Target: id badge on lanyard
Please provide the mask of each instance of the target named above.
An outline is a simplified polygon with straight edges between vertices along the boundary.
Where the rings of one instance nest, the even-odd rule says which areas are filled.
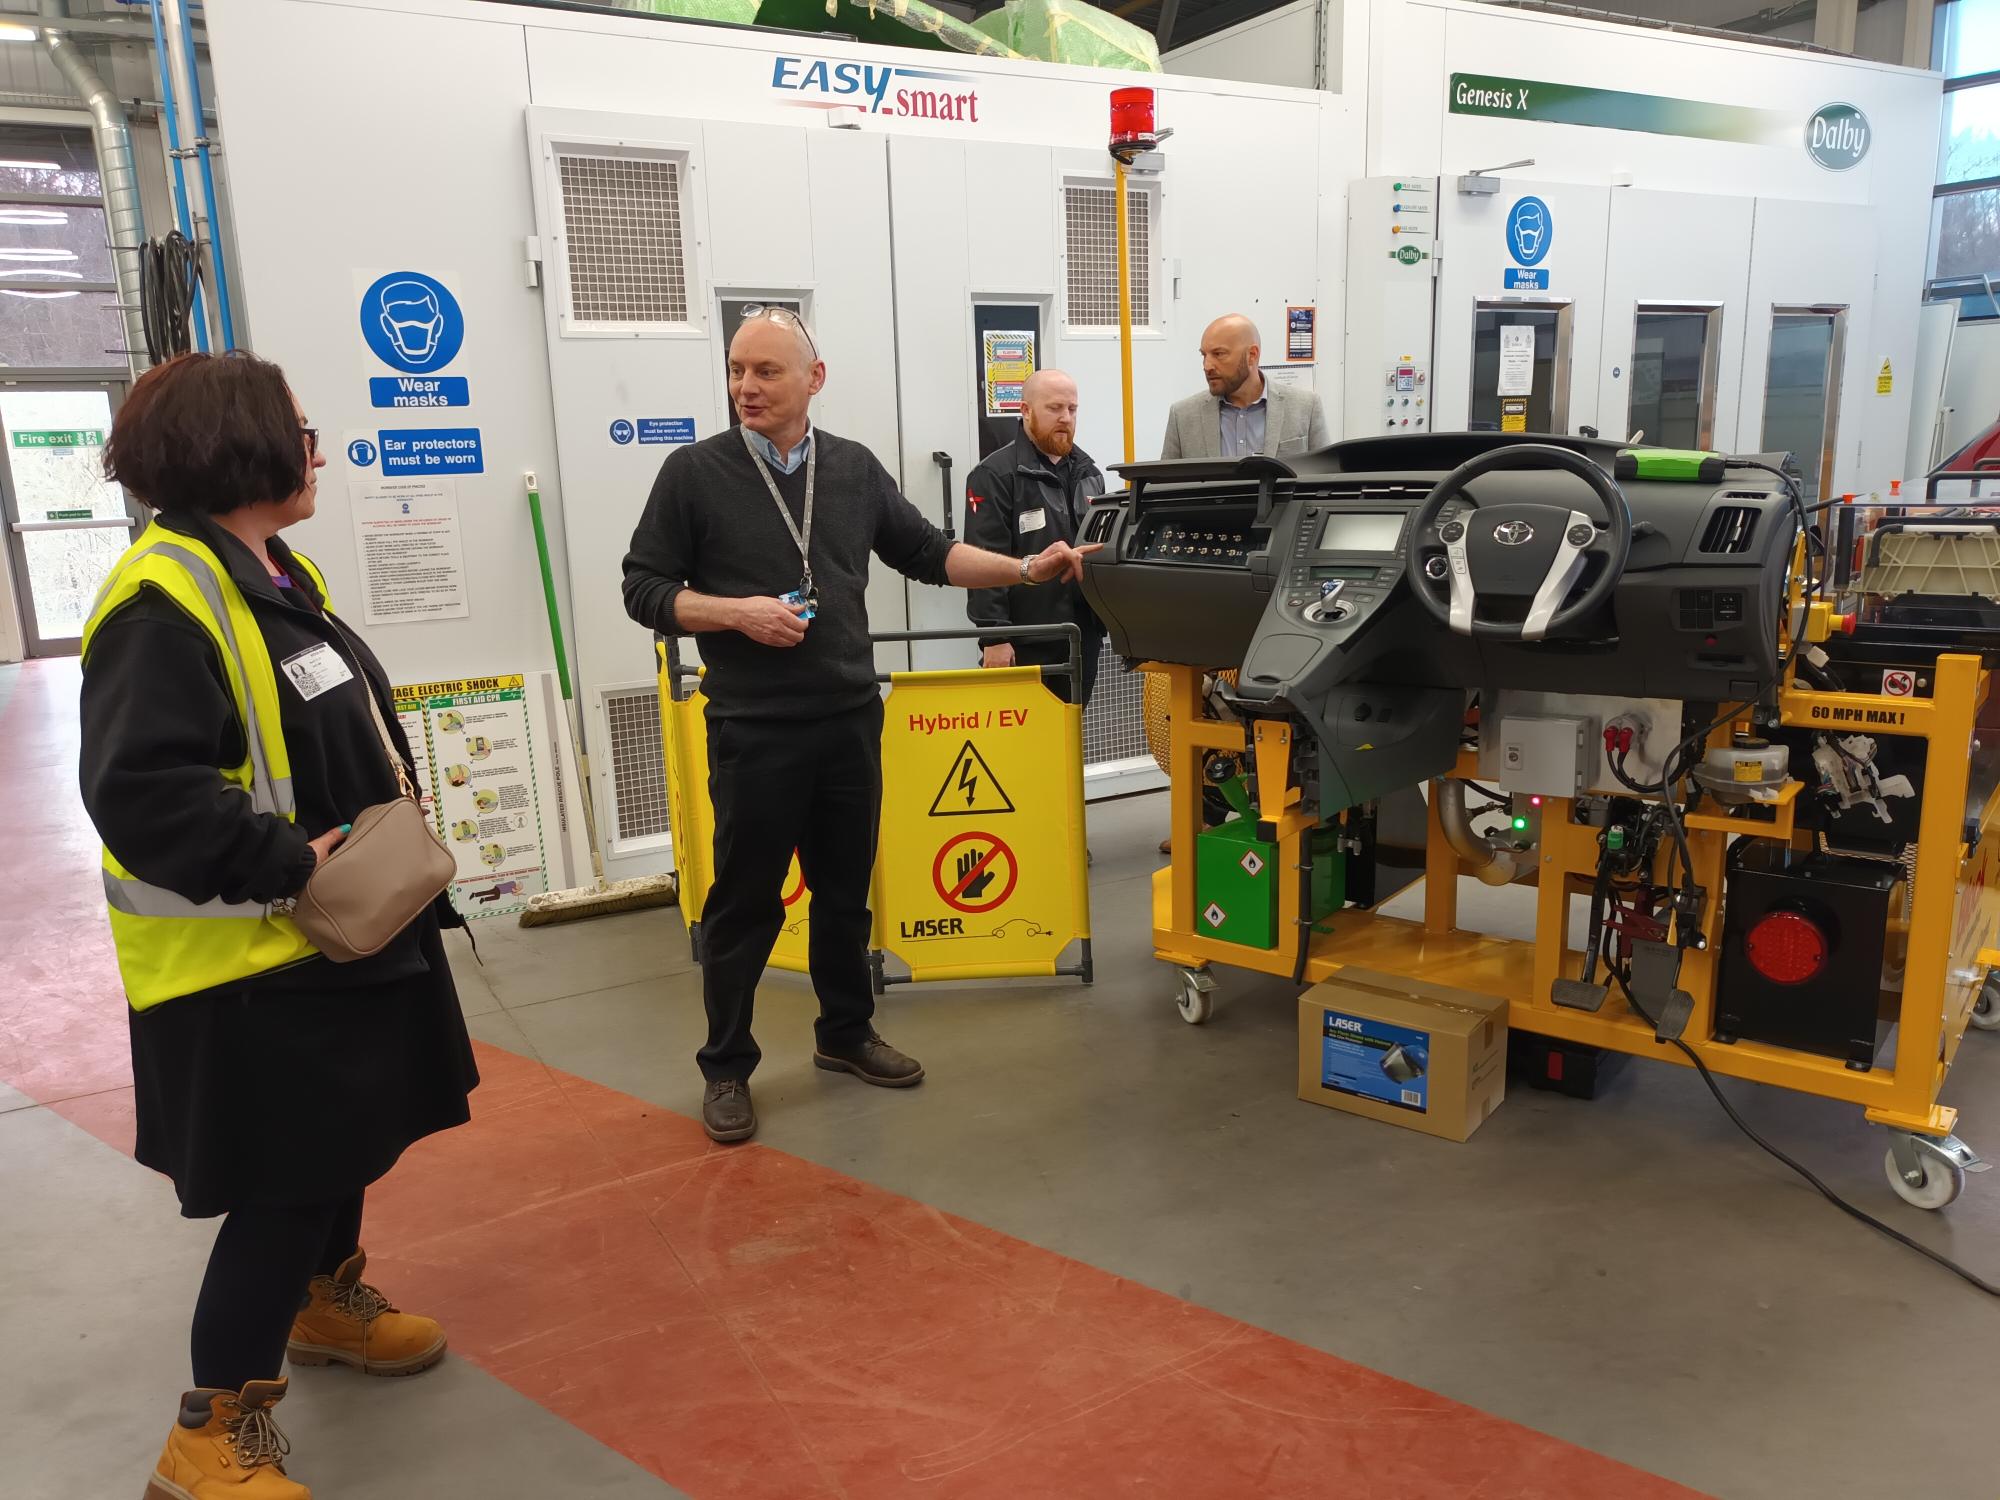
[[[780,597],[782,602],[790,606],[805,605],[804,618],[810,620],[816,616],[818,594],[813,577],[810,550],[815,498],[817,443],[808,446],[806,465],[806,479],[801,522],[795,522],[762,455],[757,450],[748,429],[739,428],[747,450],[763,479],[783,522],[799,549],[803,570],[798,588]]]

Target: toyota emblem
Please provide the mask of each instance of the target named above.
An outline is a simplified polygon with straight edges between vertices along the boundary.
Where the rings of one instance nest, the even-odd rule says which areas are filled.
[[[1534,537],[1533,527],[1527,522],[1522,520],[1510,520],[1502,522],[1495,526],[1493,534],[1496,541],[1505,546],[1518,546],[1526,543]]]

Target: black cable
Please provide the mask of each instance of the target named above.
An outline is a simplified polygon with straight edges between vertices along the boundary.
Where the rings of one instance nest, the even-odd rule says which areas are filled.
[[[1846,1201],[1809,1169],[1760,1136],[1731,1105],[1701,1057],[1683,1040],[1677,1037],[1667,1039],[1687,1057],[1727,1116],[1749,1140],[1794,1172],[1842,1212],[1930,1260],[1989,1296],[2000,1297],[1999,1286]],[[1625,975],[1613,968],[1612,973],[1632,1010],[1658,1032],[1658,1024],[1637,1000]]]
[[[192,243],[176,229],[163,240],[150,239],[139,247],[142,325],[150,359],[157,364],[189,351],[192,346],[192,305],[202,278],[200,256]]]

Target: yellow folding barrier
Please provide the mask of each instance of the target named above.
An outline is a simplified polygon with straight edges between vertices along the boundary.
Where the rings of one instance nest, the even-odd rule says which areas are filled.
[[[1019,635],[1064,634],[1070,638],[1071,661],[1065,666],[893,673],[887,676],[882,752],[884,788],[878,854],[870,889],[875,986],[936,980],[1065,975],[1093,979],[1082,770],[1082,710],[1051,691],[1047,678],[1078,671],[1079,632],[1066,626],[1025,629]],[[697,671],[682,665],[673,640],[659,644],[661,719],[671,827],[682,907],[699,957],[701,916],[714,874],[714,817],[708,794],[706,706]],[[786,920],[770,959],[771,967],[808,973],[810,894],[795,858],[785,881]],[[977,639],[971,631],[883,634],[876,641]],[[1075,963],[1062,963],[1072,944],[1079,949]]]

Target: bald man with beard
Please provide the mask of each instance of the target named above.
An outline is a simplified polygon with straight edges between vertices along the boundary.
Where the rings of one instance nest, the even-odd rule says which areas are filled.
[[[1016,557],[1031,557],[1055,542],[1075,543],[1089,502],[1105,490],[1104,475],[1087,453],[1075,446],[1078,394],[1074,379],[1058,369],[1036,371],[1023,386],[1021,426],[1014,440],[989,454],[968,476],[966,538],[972,545]],[[968,618],[981,629],[982,666],[1054,665],[1067,659],[1067,644],[1060,638],[1017,639],[1007,635],[1008,627],[1070,623],[1082,627],[1082,683],[1053,678],[1050,685],[1067,700],[1087,703],[1095,681],[1105,630],[1084,599],[1079,583],[1064,581],[1042,587],[982,589],[968,593]]]
[[[1261,338],[1253,322],[1243,314],[1228,314],[1213,321],[1203,334],[1201,353],[1207,389],[1172,406],[1160,456],[1164,459],[1238,458],[1255,454],[1286,458],[1323,448],[1331,442],[1322,406],[1314,391],[1269,384],[1260,368]]]

